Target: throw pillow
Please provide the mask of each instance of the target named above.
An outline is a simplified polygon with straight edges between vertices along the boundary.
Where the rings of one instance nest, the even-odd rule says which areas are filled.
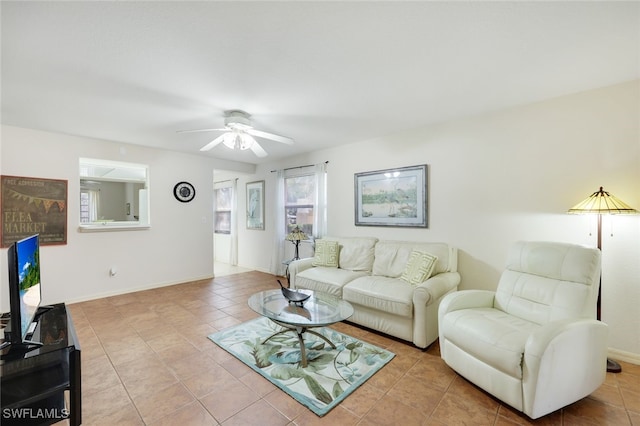
[[[337,241],[325,240],[316,240],[315,247],[315,254],[313,262],[312,261],[313,266],[322,266],[338,268],[339,264],[339,247]]]
[[[427,280],[433,272],[437,259],[437,257],[426,252],[414,250],[411,253],[403,274],[401,276],[402,279],[413,285],[419,284]]]

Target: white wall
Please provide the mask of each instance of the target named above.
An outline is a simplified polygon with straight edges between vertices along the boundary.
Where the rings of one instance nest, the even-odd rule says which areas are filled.
[[[343,146],[259,166],[253,172],[244,167],[238,175],[238,212],[246,212],[245,183],[265,179],[265,231],[247,230],[240,213],[238,265],[268,272],[272,254],[274,220],[280,217],[273,210],[275,183],[274,169],[328,161],[329,234],[342,236],[371,235],[381,238],[448,242],[460,250],[459,267],[462,277],[461,288],[494,288],[510,244],[519,239],[565,241],[596,246],[594,221],[586,217],[565,214],[567,209],[601,187],[640,210],[640,80],[629,83],[600,89]],[[68,245],[43,247],[42,259],[45,303],[70,301],[212,275],[212,169],[226,167],[214,160],[171,152],[2,126],[0,172],[4,174],[69,180]],[[78,233],[78,156],[150,164],[152,230],[90,234]],[[610,325],[610,348],[622,359],[640,360],[640,216],[605,217],[603,241],[603,320]],[[429,167],[429,229],[409,229],[354,226],[353,173],[428,163]],[[185,204],[174,201],[171,191],[178,180],[192,181],[198,191],[194,202]],[[0,261],[2,305],[6,308],[6,262]],[[114,264],[120,268],[117,276],[109,279],[108,268]]]
[[[640,210],[640,81],[623,84],[441,124],[360,143],[356,143],[258,167],[255,175],[239,179],[239,212],[244,211],[244,183],[265,178],[267,230],[259,232],[240,229],[239,264],[266,271],[269,267],[273,234],[273,206],[275,179],[272,169],[317,163],[328,160],[329,234],[345,236],[370,235],[385,239],[444,241],[459,248],[459,269],[462,276],[461,289],[476,288],[493,289],[505,262],[507,249],[516,240],[553,240],[596,246],[594,218],[564,214],[568,209],[601,187]],[[610,346],[620,359],[632,357],[640,362],[640,216],[604,217],[603,254],[603,288],[602,319],[610,325]],[[354,173],[413,165],[429,164],[429,229],[416,229],[354,226]]]
[[[68,180],[67,231],[67,245],[43,246],[41,256],[43,288],[44,303],[70,302],[131,291],[138,289],[209,277],[213,275],[212,221],[212,193],[213,165],[208,158],[128,145],[6,126],[2,126],[1,174]],[[151,229],[147,230],[91,233],[78,232],[79,214],[79,180],[78,165],[79,157],[85,157],[145,164],[150,166],[150,211]],[[197,191],[195,199],[189,203],[178,202],[172,195],[174,184],[183,180],[193,183]],[[3,311],[8,311],[8,289],[6,267],[6,249],[0,252],[1,278],[0,293]],[[117,268],[117,275],[111,278],[108,271],[113,266]]]

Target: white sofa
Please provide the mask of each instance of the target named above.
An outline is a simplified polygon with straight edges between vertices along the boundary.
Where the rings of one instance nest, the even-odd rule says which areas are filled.
[[[535,419],[574,402],[590,394],[604,382],[606,373],[607,325],[596,320],[596,301],[598,293],[600,272],[600,250],[564,243],[542,242],[518,242],[510,249],[506,268],[501,277],[496,291],[478,290],[464,290],[446,296],[440,305],[439,311],[441,356],[448,365],[467,379],[516,409]]]
[[[457,270],[457,250],[444,243],[393,241],[380,241],[376,238],[358,237],[326,237],[322,240],[338,241],[338,267],[314,266],[314,258],[303,259],[290,263],[289,270],[291,287],[297,289],[307,289],[324,292],[346,300],[353,305],[355,312],[349,321],[413,343],[420,348],[426,348],[438,338],[438,304],[446,294],[456,291],[461,278]],[[413,251],[427,252],[437,257],[432,274],[426,281],[414,285],[401,278]]]

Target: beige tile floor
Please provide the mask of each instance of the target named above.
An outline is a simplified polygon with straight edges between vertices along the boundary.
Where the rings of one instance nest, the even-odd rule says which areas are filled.
[[[386,348],[397,354],[396,358],[327,415],[320,418],[208,340],[206,335],[257,316],[246,304],[248,296],[259,290],[276,288],[275,276],[258,272],[247,272],[218,277],[214,279],[138,292],[69,305],[81,344],[82,353],[83,415],[84,425],[298,425],[504,425],[527,424],[558,425],[640,425],[640,366],[623,363],[623,373],[608,374],[605,384],[590,396],[563,409],[535,421],[530,420],[469,383],[446,366],[440,358],[437,343],[424,352],[408,344],[344,323],[335,325],[341,331]]]

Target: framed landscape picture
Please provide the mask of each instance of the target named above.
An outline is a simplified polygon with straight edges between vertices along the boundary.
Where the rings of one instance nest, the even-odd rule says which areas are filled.
[[[360,173],[355,173],[355,226],[421,227],[427,228],[427,164],[407,167]]]
[[[265,230],[264,221],[264,195],[265,181],[257,181],[253,182],[246,183],[246,196],[247,216],[246,229]]]

